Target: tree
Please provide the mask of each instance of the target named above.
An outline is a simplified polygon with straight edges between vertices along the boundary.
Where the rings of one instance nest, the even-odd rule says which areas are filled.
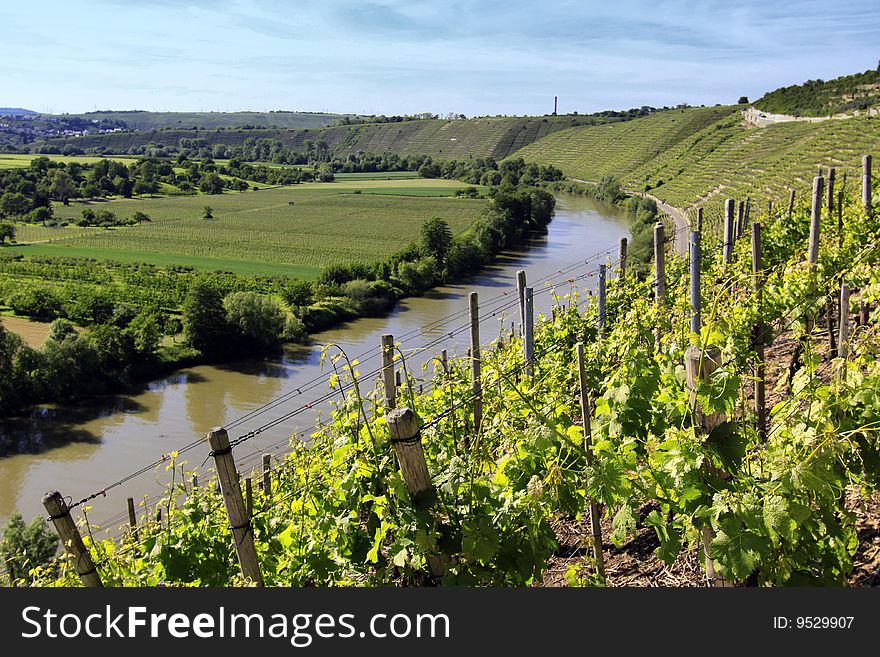
[[[151,222],[151,218],[146,213],[139,211],[134,213],[132,218],[136,223]]]
[[[19,217],[25,214],[30,210],[31,204],[30,200],[23,194],[15,192],[8,192],[0,196],[0,215]]]
[[[15,228],[12,224],[8,223],[0,223],[0,244],[4,243],[8,238],[11,243],[14,239],[15,235]]]
[[[749,102],[749,100],[747,96],[741,96],[738,101],[738,104],[748,104]]]
[[[44,226],[47,220],[53,219],[53,210],[51,206],[40,206],[27,213],[26,218],[29,221],[33,223],[42,223]]]
[[[187,293],[182,306],[183,328],[184,337],[189,345],[206,354],[212,355],[220,353],[227,344],[229,336],[229,327],[227,321],[221,293],[218,289],[203,280],[197,280],[191,286]]]
[[[218,194],[222,194],[223,190],[223,179],[216,173],[208,173],[202,177],[199,183],[199,188],[203,193],[215,195]]]
[[[597,189],[596,196],[599,200],[603,200],[611,203],[615,203],[623,199],[626,195],[623,191],[618,179],[611,175],[604,175],[599,182]]]
[[[243,291],[230,294],[224,300],[223,304],[226,311],[226,320],[240,342],[245,348],[264,351],[281,341],[285,326],[285,315],[277,302],[267,297],[254,292]]]
[[[140,311],[129,324],[126,330],[131,336],[134,342],[134,346],[137,351],[148,355],[152,354],[158,347],[163,333],[160,320],[154,312],[148,311]]]
[[[4,563],[11,582],[26,577],[29,570],[46,564],[52,559],[57,549],[59,540],[56,534],[49,530],[43,518],[37,515],[29,525],[25,525],[21,514],[15,513],[10,518],[3,531],[3,539],[0,543],[0,556]]]
[[[312,303],[313,295],[313,291],[311,283],[307,281],[294,280],[286,286],[282,293],[286,302],[294,307],[299,307],[308,305]]]
[[[72,177],[64,169],[56,169],[50,179],[49,193],[52,198],[63,202],[65,206],[69,205],[69,199],[76,193],[77,189],[76,185]]]
[[[205,206],[204,208],[203,215],[203,219],[204,219],[208,220],[213,219],[213,211],[211,207],[209,206]]]
[[[425,255],[433,257],[440,263],[445,263],[447,255],[451,246],[453,237],[450,227],[446,221],[438,217],[434,217],[424,222],[421,228],[421,239],[420,250]]]

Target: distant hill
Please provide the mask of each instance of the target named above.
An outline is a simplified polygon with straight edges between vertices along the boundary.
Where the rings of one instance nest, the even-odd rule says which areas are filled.
[[[760,110],[770,113],[809,117],[819,117],[862,110],[880,104],[880,70],[869,70],[864,72],[840,77],[830,81],[818,80],[810,80],[800,85],[787,86],[768,93],[753,104]]]
[[[129,129],[145,131],[173,128],[186,129],[190,128],[211,129],[247,126],[259,128],[319,128],[338,123],[345,115],[322,113],[284,111],[272,112],[155,112],[132,110],[130,111],[99,111],[80,114],[66,114],[61,116],[81,118],[87,120],[99,120],[103,119],[123,121]]]
[[[0,116],[18,116],[35,115],[39,113],[28,109],[20,108],[16,108],[0,107]]]
[[[342,156],[360,151],[377,154],[392,152],[403,155],[429,155],[437,159],[466,159],[470,157],[493,157],[500,159],[553,132],[575,126],[601,124],[620,121],[621,117],[561,115],[541,117],[484,117],[464,120],[428,119],[386,123],[343,125],[331,127],[299,129],[214,129],[208,130],[174,129],[138,131],[51,138],[35,143],[34,150],[47,146],[60,150],[69,145],[90,153],[135,154],[149,147],[160,147],[172,152],[181,146],[181,142],[211,147],[216,144],[239,145],[249,139],[276,139],[286,147],[301,152],[307,151],[307,141],[324,141],[333,155]],[[122,114],[114,112],[113,118],[121,118]]]

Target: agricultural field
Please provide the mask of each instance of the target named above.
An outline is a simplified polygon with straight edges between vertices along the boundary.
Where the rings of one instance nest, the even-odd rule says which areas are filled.
[[[450,197],[466,184],[445,180],[365,180],[358,182],[312,183],[245,193],[231,193],[211,196],[122,199],[54,206],[56,218],[76,221],[84,208],[108,209],[123,217],[142,211],[151,217],[150,223],[124,228],[75,228],[79,232],[64,239],[13,248],[24,254],[150,262],[159,266],[182,265],[203,269],[219,269],[245,274],[281,274],[314,279],[323,266],[334,263],[363,262],[383,258],[417,240],[422,223],[435,215],[447,220],[454,234],[464,231],[486,208],[485,200]],[[213,219],[203,219],[205,205],[212,207]],[[52,230],[74,230],[70,227],[63,229],[42,229],[51,235]],[[40,227],[18,227],[24,231]]]
[[[25,343],[29,346],[35,348],[40,348],[50,333],[50,324],[46,322],[40,322],[21,317],[9,316],[0,316],[0,324],[6,329],[21,336]]]
[[[14,154],[0,154],[0,169],[21,168],[29,166],[32,161],[39,157],[47,157],[55,162],[87,164],[94,164],[103,159],[107,159],[120,162],[127,164],[138,161],[138,157],[110,156],[106,157],[100,156],[91,156],[77,155],[73,156],[61,155]]]

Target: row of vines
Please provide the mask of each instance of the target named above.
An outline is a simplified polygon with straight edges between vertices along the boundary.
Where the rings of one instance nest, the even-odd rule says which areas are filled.
[[[384,395],[377,372],[360,372],[359,364],[333,345],[325,349],[331,385],[341,389],[330,419],[303,440],[295,437],[272,482],[271,495],[256,491],[251,526],[265,584],[290,586],[473,585],[523,586],[539,583],[558,542],[551,523],[560,516],[584,520],[591,500],[598,502],[613,531],[605,539],[619,545],[635,532],[640,508],[654,508],[644,521],[657,532],[657,556],[670,564],[685,551],[704,555],[703,534],[711,536],[708,552],[720,577],[750,585],[842,584],[851,570],[858,543],[854,514],[844,492],[875,496],[880,482],[880,365],[876,310],[852,332],[846,359],[827,353],[823,314],[844,281],[853,291],[851,304],[875,308],[880,292],[880,225],[852,198],[843,207],[843,229],[823,213],[819,261],[812,269],[806,260],[810,208],[761,216],[765,283],[761,301],[756,294],[748,238],[737,240],[732,264],[723,268],[721,247],[704,238],[702,250],[702,333],[691,334],[687,260],[673,256],[667,264],[668,297],[662,308],[654,300],[654,278],[616,277],[608,282],[606,330],[597,332],[597,305],[574,283],[554,287],[555,308],[535,326],[535,370],[526,377],[520,336],[506,331],[482,353],[482,426],[474,433],[470,360],[466,357],[407,373],[397,404],[411,407],[423,421],[422,441],[434,488],[431,507],[411,499],[398,468],[385,421]],[[174,453],[165,467],[177,475],[163,499],[142,509],[141,527],[112,540],[100,539],[84,505],[83,535],[106,585],[243,585],[221,496],[210,482],[195,488],[190,464]],[[767,435],[757,432],[753,398],[756,347],[753,326],[761,320],[766,344],[798,343],[798,355],[768,387],[770,403]],[[686,385],[684,351],[691,345],[720,347],[722,364],[691,394]],[[583,342],[592,413],[592,445],[585,447],[574,351]],[[77,585],[79,581],[67,558],[31,572],[35,585]],[[588,557],[571,583],[609,585]],[[706,436],[699,428],[698,415],[721,412],[727,419]],[[445,554],[445,574],[439,580],[429,576],[428,557]],[[401,346],[396,357],[405,366],[406,349]]]

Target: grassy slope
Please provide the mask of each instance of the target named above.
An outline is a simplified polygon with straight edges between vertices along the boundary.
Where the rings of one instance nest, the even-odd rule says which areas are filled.
[[[564,115],[541,117],[488,117],[465,120],[425,120],[301,130],[189,130],[179,129],[120,133],[51,139],[46,142],[59,147],[69,143],[84,149],[98,149],[104,152],[127,153],[130,148],[151,144],[175,146],[184,138],[201,138],[208,143],[241,144],[247,139],[271,138],[279,140],[287,146],[304,152],[307,140],[325,140],[336,154],[343,155],[360,151],[381,154],[387,152],[415,155],[429,155],[441,159],[466,159],[470,157],[489,156],[503,158],[522,147],[553,132],[573,126],[592,124],[602,120],[593,117]]]
[[[616,174],[631,191],[640,191],[649,188],[651,193],[679,207],[692,210],[702,206],[709,229],[718,229],[724,199],[752,197],[758,210],[766,209],[766,201],[786,202],[792,186],[805,195],[819,166],[836,166],[839,181],[846,171],[849,186],[859,184],[856,170],[862,154],[880,152],[880,120],[856,118],[818,123],[786,123],[759,128],[744,125],[737,111],[716,117],[704,109],[689,109],[675,122],[672,116],[657,115],[620,125],[594,128],[577,128],[560,132],[516,153],[527,160],[557,165],[569,176],[595,181],[605,174]]]
[[[435,215],[446,219],[455,234],[466,229],[486,208],[486,201],[448,197],[465,184],[442,180],[366,180],[328,184],[313,184],[213,196],[123,199],[91,204],[126,217],[140,209],[150,215],[152,223],[117,229],[77,228],[70,238],[15,248],[23,253],[150,262],[159,265],[187,265],[203,269],[223,269],[240,273],[284,274],[313,279],[323,265],[339,262],[369,261],[384,257],[418,240],[422,222]],[[57,217],[78,218],[86,204],[74,203],[69,206],[55,205]],[[202,216],[205,205],[213,207],[214,220],[204,220]],[[42,229],[49,237],[53,229]]]
[[[99,111],[90,113],[66,115],[89,120],[111,119],[124,121],[129,128],[137,130],[152,130],[167,127],[175,127],[187,128],[196,127],[213,129],[223,127],[246,125],[286,128],[318,128],[331,125],[339,121],[343,115],[324,113],[292,112],[191,112]]]
[[[754,103],[756,107],[764,112],[802,116],[826,116],[874,106],[880,103],[880,70],[867,70],[866,72],[840,77],[829,81],[813,80],[803,84],[784,87],[768,93]]]

